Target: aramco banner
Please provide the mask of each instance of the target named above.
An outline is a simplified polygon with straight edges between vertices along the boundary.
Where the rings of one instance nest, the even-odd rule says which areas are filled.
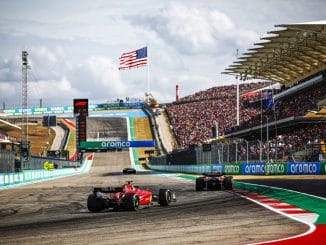
[[[139,147],[155,147],[155,141],[83,141],[81,142],[80,143],[80,148],[83,149],[101,149],[120,148]]]
[[[322,164],[318,162],[290,162],[288,163],[287,164],[287,174],[290,175],[314,174],[320,174],[321,170]]]

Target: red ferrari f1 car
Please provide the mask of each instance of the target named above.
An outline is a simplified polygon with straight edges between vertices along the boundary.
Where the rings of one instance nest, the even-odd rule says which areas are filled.
[[[212,172],[213,173],[203,173],[203,176],[196,178],[196,191],[211,190],[233,190],[233,176],[226,176],[225,174]]]
[[[109,209],[116,210],[130,210],[130,211],[139,209],[141,207],[150,206],[154,200],[162,206],[168,206],[172,202],[176,202],[176,196],[174,192],[167,189],[160,189],[158,194],[153,194],[151,191],[142,189],[137,186],[133,185],[131,181],[127,181],[125,184],[119,187],[94,188],[93,193],[88,196],[87,205],[89,211],[94,212],[98,212]]]

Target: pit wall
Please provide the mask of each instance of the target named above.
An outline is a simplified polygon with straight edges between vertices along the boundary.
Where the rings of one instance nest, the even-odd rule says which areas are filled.
[[[53,169],[47,170],[43,169],[35,170],[25,170],[21,172],[7,173],[0,173],[0,190],[6,189],[37,182],[58,178],[80,174],[88,172],[90,170],[93,159],[93,154],[92,154],[84,158],[82,163],[80,167],[72,168]]]
[[[152,165],[148,163],[147,165],[150,169],[154,170],[172,172],[178,172],[196,174],[201,174],[205,172],[209,172],[213,171],[222,172],[226,174],[235,175],[326,175],[326,162],[296,162],[274,163],[256,162],[258,163],[245,163],[223,164],[203,164],[193,165],[189,164],[177,165]]]

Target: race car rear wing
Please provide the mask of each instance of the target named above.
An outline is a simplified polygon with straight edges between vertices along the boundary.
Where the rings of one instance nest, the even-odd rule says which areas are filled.
[[[226,175],[224,173],[220,172],[213,172],[209,173],[203,173],[202,175],[206,177],[220,177]]]
[[[97,192],[108,193],[113,193],[122,192],[122,188],[120,187],[105,187],[107,188],[101,187],[96,187],[93,189],[93,193],[96,194]]]

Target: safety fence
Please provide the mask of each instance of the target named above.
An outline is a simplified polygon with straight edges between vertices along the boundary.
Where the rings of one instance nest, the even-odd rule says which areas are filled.
[[[174,172],[196,174],[201,174],[205,172],[210,172],[214,171],[232,175],[326,175],[326,162],[291,162],[275,163],[257,162],[255,163],[240,163],[218,164],[203,164],[175,165],[153,165],[149,163],[146,165],[151,169],[161,171]]]
[[[81,163],[80,161],[65,160],[61,159],[40,157],[31,157],[28,161],[24,162],[21,165],[21,160],[17,156],[15,151],[7,150],[0,150],[0,173],[8,173],[16,171],[27,170],[33,170],[44,169],[45,164],[53,164],[54,168],[65,168],[80,167]]]
[[[248,163],[253,162],[321,162],[326,160],[326,154],[323,148],[326,145],[316,141],[307,139],[306,142],[300,142],[300,146],[296,146],[289,144],[276,143],[259,141],[259,140],[252,141],[240,140],[239,139],[231,142],[205,144],[199,145],[194,145],[186,149],[177,150],[169,154],[153,157],[149,160],[152,165],[165,165],[198,164],[227,163],[240,163],[244,162]]]
[[[27,166],[23,166],[23,169],[28,170],[44,169],[44,165],[50,163],[54,164],[55,168],[65,168],[80,167],[81,163],[80,161],[76,161],[57,159],[52,158],[36,157],[31,157],[30,161],[25,165]]]
[[[15,166],[15,162],[16,152],[14,151],[4,150],[0,150],[0,173],[3,172],[14,172]]]
[[[93,160],[93,154],[92,154],[84,158],[80,167],[74,168],[67,168],[55,169],[51,168],[35,170],[24,170],[20,172],[4,173],[0,173],[0,190],[8,188],[27,184],[41,181],[73,175],[78,174],[85,173],[89,171]]]

